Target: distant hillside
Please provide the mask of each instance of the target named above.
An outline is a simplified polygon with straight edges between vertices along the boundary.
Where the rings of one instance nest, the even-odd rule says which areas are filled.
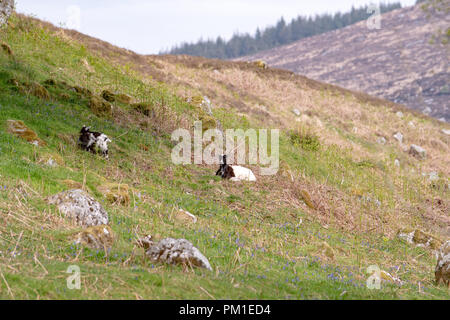
[[[236,33],[228,42],[219,37],[215,40],[200,40],[196,43],[184,43],[164,53],[173,54],[184,54],[209,58],[230,59],[254,53],[287,44],[309,37],[345,27],[369,18],[368,7],[367,6],[356,9],[352,8],[348,13],[325,14],[317,15],[313,17],[299,16],[287,24],[282,17],[275,26],[268,27],[262,31],[258,29],[254,35]],[[380,4],[380,13],[388,12],[402,7],[400,3],[392,4]]]
[[[441,41],[433,39],[439,30],[448,30],[450,23],[450,15],[444,13],[426,12],[419,5],[398,10],[382,15],[382,30],[369,30],[364,21],[340,30],[330,32],[240,59],[247,60],[263,59],[271,66],[287,69],[314,79],[336,84],[351,89],[382,97],[428,114],[434,117],[450,120],[449,46]]]

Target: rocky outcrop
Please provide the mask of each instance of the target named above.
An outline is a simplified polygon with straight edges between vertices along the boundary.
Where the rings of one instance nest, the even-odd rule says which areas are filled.
[[[1,27],[7,23],[10,16],[14,10],[14,6],[15,2],[14,0],[1,0],[0,3],[0,27]]]
[[[427,154],[426,155],[426,150],[419,146],[414,144],[410,146],[409,154],[421,160],[423,160],[426,158]]]
[[[69,218],[74,220],[79,226],[91,226],[106,225],[109,221],[107,212],[104,209],[99,202],[98,202],[82,190],[78,189],[66,191],[47,198],[47,202],[57,206],[59,211]]]
[[[205,268],[209,270],[212,270],[211,266],[207,258],[195,247],[188,241],[184,239],[179,239],[167,238],[155,243],[151,239],[143,244],[148,246],[146,254],[152,261],[170,264],[180,264],[188,268],[188,266]]]

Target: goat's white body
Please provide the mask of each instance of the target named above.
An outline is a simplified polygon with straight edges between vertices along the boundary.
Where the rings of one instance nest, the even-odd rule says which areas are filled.
[[[97,146],[103,154],[107,157],[108,157],[107,153],[108,149],[108,143],[112,141],[104,134],[101,134],[101,135],[97,137],[96,144]]]
[[[238,181],[256,181],[256,178],[252,171],[250,169],[240,166],[234,166],[234,165],[230,167],[233,169],[234,177],[233,177],[229,180],[237,182]]]

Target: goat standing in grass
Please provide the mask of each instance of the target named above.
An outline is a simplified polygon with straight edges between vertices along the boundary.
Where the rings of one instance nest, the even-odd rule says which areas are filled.
[[[98,132],[94,132],[90,131],[90,127],[83,126],[80,132],[79,143],[80,147],[85,151],[89,151],[95,154],[96,152],[95,146],[100,150],[103,156],[107,159],[109,158],[108,143],[112,141],[104,133]]]

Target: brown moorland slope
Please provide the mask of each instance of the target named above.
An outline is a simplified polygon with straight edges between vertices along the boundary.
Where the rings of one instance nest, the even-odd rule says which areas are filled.
[[[438,33],[447,30],[450,24],[450,15],[440,12],[426,12],[418,5],[393,11],[382,16],[380,30],[370,30],[364,21],[342,29],[298,41],[294,43],[238,59],[249,61],[261,59],[267,62],[270,66],[287,69],[310,78],[338,85],[353,90],[360,91],[406,105],[411,108],[428,114],[436,118],[450,120],[450,82],[449,45],[433,39]]]

